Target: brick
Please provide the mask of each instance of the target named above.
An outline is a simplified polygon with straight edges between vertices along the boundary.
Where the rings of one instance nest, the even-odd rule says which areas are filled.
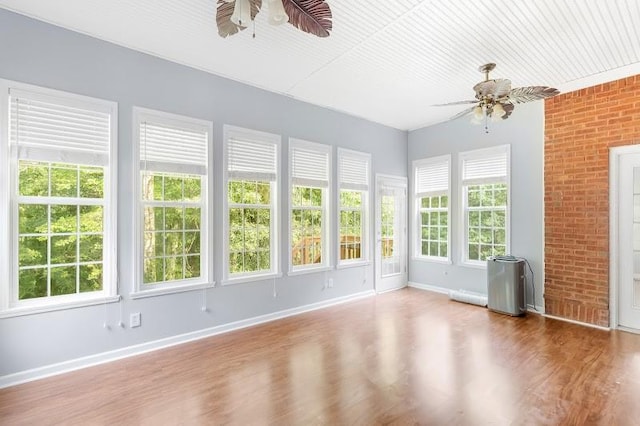
[[[608,303],[609,229],[608,172],[610,147],[640,143],[640,75],[568,93],[565,93],[545,101],[545,141],[544,146],[545,210],[545,306],[549,314],[608,327],[609,315]]]

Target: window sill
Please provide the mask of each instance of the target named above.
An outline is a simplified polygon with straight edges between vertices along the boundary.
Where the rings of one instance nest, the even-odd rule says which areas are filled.
[[[329,266],[325,266],[323,267],[319,267],[302,269],[290,271],[286,274],[289,276],[294,276],[308,274],[322,272],[330,271],[334,269],[333,268]]]
[[[84,300],[69,301],[56,304],[8,308],[7,310],[0,312],[0,319],[20,316],[50,312],[77,308],[89,306],[100,305],[119,302],[121,300],[121,296],[117,295],[115,296],[111,296],[95,298]]]
[[[371,261],[357,261],[359,262],[339,263],[336,267],[336,269],[344,269],[358,267],[362,267],[371,265]]]
[[[450,265],[453,263],[451,259],[443,258],[427,257],[419,256],[415,256],[411,258],[413,259],[411,260],[416,261],[430,263],[446,264]]]
[[[283,277],[282,273],[269,273],[271,274],[252,275],[248,275],[231,278],[226,279],[221,282],[223,286],[231,285],[245,283],[259,281],[263,281],[270,280]]]
[[[187,285],[169,287],[165,288],[157,288],[146,290],[134,292],[130,294],[130,298],[134,300],[139,299],[159,296],[178,293],[212,288],[215,286],[215,282],[207,283]]]

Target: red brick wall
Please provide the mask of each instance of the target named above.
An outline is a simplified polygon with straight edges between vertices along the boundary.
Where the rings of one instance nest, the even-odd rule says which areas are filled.
[[[609,147],[640,143],[640,75],[560,95],[545,101],[545,279],[545,309],[548,314],[604,326],[609,326],[609,193],[608,176]]]

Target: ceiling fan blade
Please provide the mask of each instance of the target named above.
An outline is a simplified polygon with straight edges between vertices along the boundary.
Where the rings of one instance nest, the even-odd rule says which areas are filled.
[[[464,101],[460,101],[442,104],[436,104],[431,106],[445,106],[458,105],[473,104],[478,103],[478,100],[466,100]]]
[[[512,89],[509,93],[508,97],[511,102],[516,103],[523,103],[547,98],[552,97],[560,93],[558,89],[553,88],[545,86],[529,86],[525,87],[520,87]]]
[[[289,23],[302,31],[321,37],[328,37],[332,28],[332,12],[325,0],[283,0],[283,5],[289,18]]]
[[[233,13],[235,5],[235,1],[227,3],[225,0],[218,0],[216,16],[216,21],[218,29],[218,33],[221,37],[225,38],[231,35],[233,35],[247,28],[248,27],[235,25],[230,19]],[[250,0],[251,8],[251,17],[253,21],[262,7],[262,0]]]
[[[505,113],[502,117],[502,119],[507,119],[512,113],[515,107],[512,103],[501,103],[505,112]]]
[[[475,106],[469,108],[464,110],[453,116],[448,119],[449,121],[454,120],[461,117],[471,114],[475,108]]]
[[[473,87],[473,88],[476,93],[476,97],[479,99],[486,97],[496,99],[501,98],[506,96],[510,93],[511,89],[511,81],[507,79],[497,79],[480,82]]]

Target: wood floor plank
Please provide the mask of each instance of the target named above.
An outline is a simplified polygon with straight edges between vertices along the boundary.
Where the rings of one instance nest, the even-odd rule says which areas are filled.
[[[518,319],[487,311],[483,308],[450,301],[444,296],[410,288],[351,303],[345,304],[62,375],[0,390],[0,424],[14,425],[31,424],[239,424],[333,424],[451,424],[468,425],[483,424],[550,425],[565,424],[640,424],[640,336],[622,332],[609,332],[531,315]]]

